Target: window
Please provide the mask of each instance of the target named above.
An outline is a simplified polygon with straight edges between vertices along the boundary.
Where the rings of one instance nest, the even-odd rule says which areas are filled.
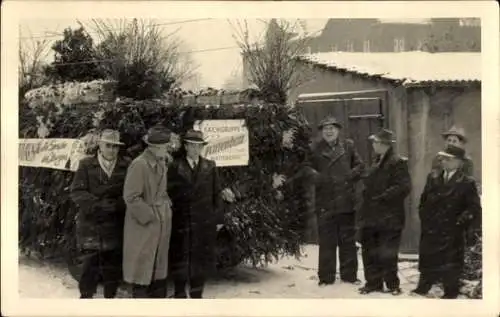
[[[405,51],[405,43],[404,38],[397,38],[395,39],[394,40],[394,52],[401,52]]]
[[[370,52],[370,42],[369,40],[365,40],[363,43],[363,51],[366,52]]]

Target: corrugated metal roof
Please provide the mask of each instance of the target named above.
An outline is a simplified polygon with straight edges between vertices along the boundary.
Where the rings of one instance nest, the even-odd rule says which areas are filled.
[[[460,52],[432,53],[417,51],[411,51],[409,52],[379,53],[347,52],[333,52],[309,54],[301,56],[301,59],[314,64],[367,76],[374,76],[400,82],[405,86],[420,85],[427,83],[481,82],[481,54],[478,52]]]

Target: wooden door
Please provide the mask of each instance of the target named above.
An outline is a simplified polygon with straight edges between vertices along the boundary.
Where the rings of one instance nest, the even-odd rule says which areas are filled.
[[[352,139],[360,155],[367,164],[373,159],[373,152],[368,137],[378,131],[383,127],[387,127],[386,117],[387,119],[385,100],[380,97],[349,97],[343,98],[316,99],[308,100],[306,99],[298,101],[297,106],[302,112],[313,129],[316,140],[321,137],[318,132],[317,126],[326,116],[331,115],[335,117],[342,123],[344,127],[341,132],[344,137]]]

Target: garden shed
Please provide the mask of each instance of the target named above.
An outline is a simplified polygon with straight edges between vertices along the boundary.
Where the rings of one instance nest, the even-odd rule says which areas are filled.
[[[443,146],[442,133],[454,125],[464,128],[468,137],[466,148],[474,163],[474,175],[480,187],[481,178],[481,53],[432,53],[414,51],[391,53],[364,53],[342,52],[321,53],[305,55],[300,58],[300,71],[311,76],[305,84],[291,91],[289,98],[295,105],[303,111],[311,125],[315,126],[326,114],[335,114],[345,125],[344,133],[355,140],[360,153],[367,162],[372,156],[371,149],[367,141],[367,136],[382,127],[392,129],[397,136],[396,149],[400,154],[408,157],[412,182],[412,190],[407,205],[407,219],[401,247],[402,252],[414,253],[418,250],[419,234],[418,202],[425,183],[426,176],[430,170],[432,159]]]

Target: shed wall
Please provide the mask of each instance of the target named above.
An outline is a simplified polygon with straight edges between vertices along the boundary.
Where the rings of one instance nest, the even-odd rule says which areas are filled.
[[[437,152],[443,149],[444,141],[441,134],[453,125],[461,126],[465,129],[470,141],[467,145],[467,150],[474,163],[474,176],[480,185],[481,181],[481,93],[479,88],[452,88],[438,89],[434,91],[427,89],[410,89],[407,94],[409,117],[409,161],[412,180],[411,204],[412,208],[410,214],[411,220],[408,224],[412,233],[410,240],[410,245],[418,245],[418,238],[420,234],[420,221],[418,217],[418,203],[434,158]]]

